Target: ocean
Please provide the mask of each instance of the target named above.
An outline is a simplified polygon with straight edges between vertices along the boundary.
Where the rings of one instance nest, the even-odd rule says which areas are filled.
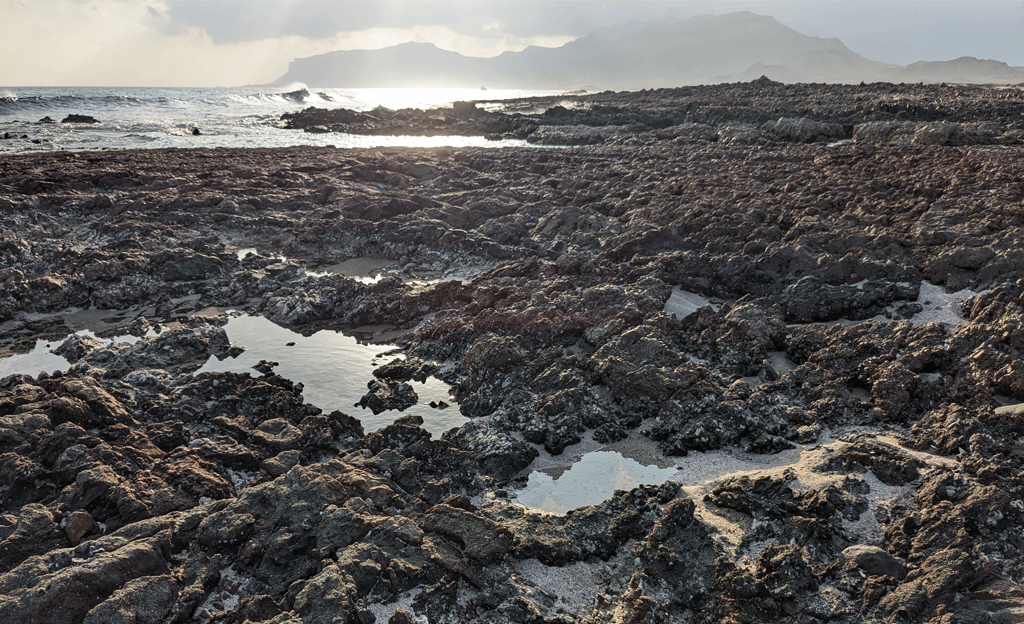
[[[207,147],[281,147],[301,145],[348,147],[404,146],[408,147],[467,146],[504,147],[526,145],[523,141],[488,141],[482,137],[367,136],[343,134],[316,134],[276,127],[281,114],[314,106],[322,108],[342,108],[365,111],[381,106],[395,110],[406,108],[428,109],[449,106],[455,101],[487,101],[480,107],[496,111],[506,99],[554,94],[550,92],[507,90],[446,89],[316,89],[298,85],[276,90],[256,87],[213,88],[0,87],[0,153]],[[99,124],[64,124],[60,121],[72,114],[92,116]],[[57,123],[38,123],[47,116]]]

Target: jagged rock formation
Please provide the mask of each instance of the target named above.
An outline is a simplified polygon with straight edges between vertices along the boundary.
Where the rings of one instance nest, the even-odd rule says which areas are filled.
[[[4,354],[23,351],[38,338],[64,339],[67,309],[97,307],[107,326],[140,338],[128,344],[77,336],[60,344],[70,369],[0,379],[0,615],[18,622],[408,622],[424,615],[431,622],[903,622],[1008,621],[1019,616],[1024,576],[1024,463],[1020,440],[1024,397],[1024,162],[1019,94],[948,87],[787,87],[764,80],[752,84],[605,96],[534,116],[535,133],[602,132],[602,142],[569,148],[184,150],[28,155],[0,159],[0,312]],[[357,329],[400,343],[406,359],[382,366],[368,383],[365,403],[387,411],[416,399],[408,381],[443,374],[470,423],[434,438],[414,412],[375,432],[364,431],[355,411],[325,413],[265,360],[252,373],[192,373],[210,356],[230,357],[224,314],[211,306],[248,310],[304,332]],[[608,444],[630,437],[685,467],[706,451],[729,449],[763,459],[766,467],[741,474],[637,487],[565,514],[544,514],[512,501],[531,461],[567,453],[581,439]],[[363,255],[396,260],[393,273],[373,284],[304,270]],[[665,305],[681,289],[716,300],[676,316]],[[958,304],[933,323],[921,317],[962,288]],[[411,283],[455,268],[477,267],[462,279]],[[237,247],[275,251],[238,258]]]

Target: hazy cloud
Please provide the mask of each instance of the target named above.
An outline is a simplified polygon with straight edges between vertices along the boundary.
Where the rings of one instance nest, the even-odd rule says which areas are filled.
[[[215,43],[236,43],[290,35],[320,40],[344,32],[356,32],[373,28],[407,29],[422,26],[444,26],[459,34],[483,36],[490,32],[516,37],[564,35],[583,36],[593,25],[593,16],[608,12],[607,5],[617,5],[620,19],[629,19],[633,13],[621,2],[555,2],[539,0],[457,2],[429,0],[285,0],[263,1],[229,0],[171,0],[167,3],[168,27],[197,27],[209,34]]]
[[[792,7],[780,7],[778,19],[800,23],[797,29],[804,33],[822,37],[837,37],[850,48],[872,59],[899,64],[908,64],[922,60],[948,60],[963,56],[1000,60],[1016,66],[1024,66],[1024,2],[973,1],[967,2],[920,2],[836,2],[831,5],[811,2],[794,2]]]
[[[793,0],[460,0],[53,0],[0,0],[0,16],[5,27],[0,42],[0,86],[43,85],[232,85],[270,82],[283,74],[292,59],[343,49],[373,49],[410,41],[425,42],[470,56],[491,56],[532,45],[557,46],[599,28],[630,21],[747,10],[773,16],[807,34],[838,38],[853,50],[873,60],[903,64],[921,60],[944,60],[966,55],[996,59],[1024,67],[1024,46],[1019,45],[1024,27],[1024,2],[981,2]]]

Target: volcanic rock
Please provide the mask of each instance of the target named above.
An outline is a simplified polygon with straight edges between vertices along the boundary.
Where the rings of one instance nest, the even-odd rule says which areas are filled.
[[[492,106],[428,111],[305,111],[282,121],[313,131],[490,136],[534,142],[525,148],[182,150],[17,155],[0,163],[0,359],[48,344],[71,363],[2,376],[0,390],[0,613],[12,621],[370,621],[372,617],[486,622],[831,621],[1000,621],[1013,615],[1024,573],[1024,424],[1024,258],[1020,90],[953,85],[786,85],[765,81],[631,93],[573,94]],[[263,315],[297,332],[342,331],[393,347],[391,362],[378,366],[360,403],[376,413],[405,410],[393,423],[366,435],[355,409],[330,412],[304,402],[303,385],[273,372],[293,346],[244,373],[196,373],[207,360],[243,350],[228,340],[225,309]],[[603,444],[696,475],[697,481],[621,487],[598,504],[551,515],[516,503],[534,461],[554,476]],[[394,265],[376,282],[304,270],[364,257],[390,259]],[[420,408],[410,380],[445,381],[461,414]],[[436,438],[451,417],[469,421]]]

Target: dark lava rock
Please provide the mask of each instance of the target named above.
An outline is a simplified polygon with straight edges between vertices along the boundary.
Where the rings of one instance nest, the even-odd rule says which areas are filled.
[[[837,453],[831,454],[827,460],[816,468],[819,470],[846,474],[871,470],[880,481],[888,485],[903,485],[920,477],[921,463],[898,449],[863,436],[859,436],[850,441],[850,446],[844,446]]]
[[[369,392],[360,399],[356,406],[370,408],[375,415],[383,411],[392,409],[401,411],[415,405],[418,401],[418,396],[410,384],[403,382],[391,382],[380,380],[368,383]]]
[[[459,448],[470,452],[476,457],[482,473],[502,480],[509,479],[528,466],[539,454],[536,448],[503,432],[494,430],[485,423],[471,422],[454,431],[445,432],[443,438]]]
[[[906,567],[884,550],[876,546],[856,545],[844,549],[841,555],[841,561],[851,561],[867,573],[874,576],[888,576],[898,579],[904,578],[906,574]]]
[[[70,114],[64,118],[60,123],[78,123],[97,124],[101,122],[93,117],[86,115],[74,114]]]
[[[372,605],[408,604],[392,618],[479,622],[1009,622],[1024,578],[1024,425],[1024,252],[1020,90],[953,85],[786,85],[762,81],[624,93],[564,95],[506,103],[505,113],[472,103],[435,111],[300,111],[281,121],[297,129],[368,134],[470,135],[532,141],[532,148],[185,150],[18,154],[0,162],[0,356],[23,353],[45,338],[73,363],[67,370],[5,376],[0,387],[0,614],[13,622],[368,622]],[[193,373],[210,358],[233,354],[219,309],[255,312],[307,336],[329,329],[392,345],[403,357],[378,367],[363,406],[416,411],[412,383],[433,375],[448,383],[469,423],[436,439],[422,426],[451,412],[412,413],[367,436],[353,416],[303,403],[301,385],[275,374],[272,352],[252,373]],[[581,442],[611,443],[626,438],[674,456],[748,447],[768,469],[712,477],[705,501],[688,501],[673,482],[616,492],[600,504],[549,515],[512,502],[531,461]],[[393,259],[395,266],[375,284],[303,270],[363,257]],[[578,576],[587,585],[585,607],[555,597],[544,575]],[[736,529],[738,544],[714,532],[717,515]],[[772,452],[806,444],[793,470],[775,465],[798,454]],[[93,336],[67,334],[101,317]],[[262,250],[239,261],[236,249]]]

